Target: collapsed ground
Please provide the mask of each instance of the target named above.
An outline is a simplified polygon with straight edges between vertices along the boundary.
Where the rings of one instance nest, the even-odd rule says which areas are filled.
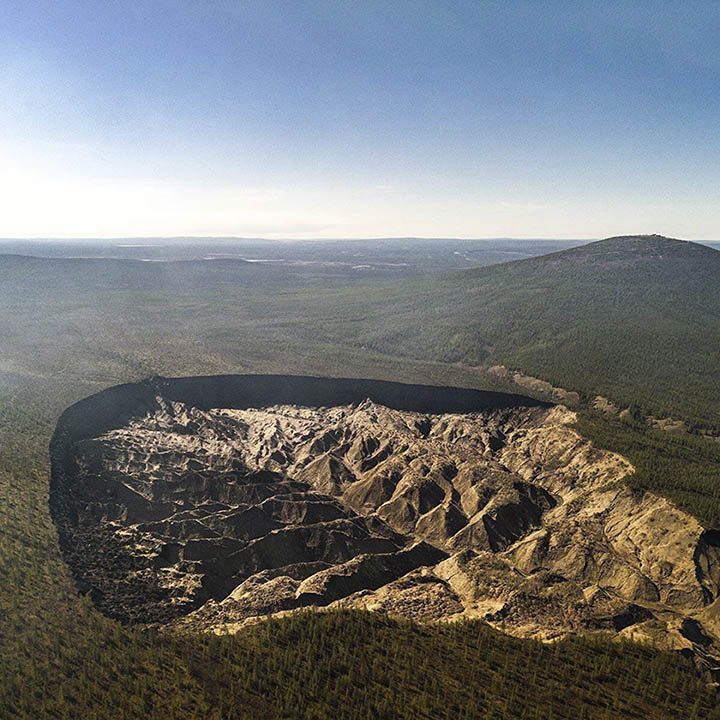
[[[181,273],[176,264],[70,260],[57,262],[2,257],[2,296],[0,440],[0,639],[4,660],[0,668],[0,718],[106,718],[110,706],[117,717],[281,717],[284,709],[302,706],[307,717],[365,718],[357,709],[387,699],[387,717],[437,718],[460,705],[451,716],[523,717],[528,707],[547,708],[547,698],[556,698],[554,717],[670,718],[718,716],[717,695],[704,695],[683,659],[634,645],[605,644],[600,648],[580,637],[570,651],[554,643],[540,659],[528,659],[534,644],[497,635],[503,646],[495,653],[462,622],[451,638],[444,639],[445,624],[388,628],[379,613],[361,616],[359,629],[348,617],[322,613],[259,624],[225,639],[198,632],[179,640],[121,625],[98,612],[85,594],[81,596],[59,553],[56,529],[48,514],[48,444],[59,413],[68,405],[105,387],[156,375],[195,375],[244,372],[349,375],[520,392],[474,366],[474,348],[494,350],[480,327],[464,365],[432,360],[447,343],[419,344],[414,358],[406,346],[417,330],[403,325],[429,311],[421,324],[430,329],[447,324],[436,309],[447,304],[464,321],[500,322],[499,337],[522,346],[521,330],[531,328],[543,367],[525,353],[492,358],[574,390],[606,395],[623,407],[636,402],[644,411],[717,426],[717,264],[705,255],[688,264],[663,251],[638,263],[658,263],[659,282],[648,287],[651,271],[634,265],[629,243],[625,269],[590,258],[580,269],[555,257],[556,274],[543,266],[516,281],[524,294],[515,293],[507,275],[450,277],[442,284],[451,292],[427,298],[421,291],[427,281],[387,290],[372,278],[352,289],[322,276],[308,290],[305,271],[280,277],[225,263],[195,263]],[[720,523],[720,461],[716,444],[582,414],[581,433],[629,458],[637,470],[631,484],[667,496],[712,528]],[[379,346],[366,326],[392,330]],[[393,310],[408,292],[404,317]],[[621,261],[624,247],[603,245]],[[551,306],[558,320],[534,313]],[[577,342],[567,342],[570,331],[585,333]]]
[[[688,653],[710,674],[719,673],[720,537],[660,497],[630,490],[621,480],[633,469],[621,456],[597,449],[570,427],[576,416],[561,406],[501,409],[465,414],[427,414],[390,409],[369,401],[327,409],[285,405],[250,409],[201,409],[158,397],[154,408],[120,428],[74,444],[75,484],[64,489],[73,499],[72,520],[61,529],[67,558],[81,585],[103,611],[124,621],[163,624],[228,632],[255,618],[305,607],[347,607],[376,610],[416,620],[482,618],[516,635],[553,639],[568,633],[605,632]]]

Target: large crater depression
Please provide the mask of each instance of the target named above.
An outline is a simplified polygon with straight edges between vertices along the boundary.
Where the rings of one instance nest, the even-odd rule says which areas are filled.
[[[251,618],[307,606],[350,606],[381,610],[423,620],[461,616],[481,616],[517,633],[550,637],[570,631],[608,630],[714,653],[720,557],[720,538],[661,498],[631,492],[619,480],[633,469],[623,458],[595,448],[572,429],[573,412],[517,395],[364,380],[276,376],[224,376],[154,380],[112,388],[75,404],[61,416],[51,446],[51,507],[64,555],[79,585],[102,611],[125,622],[177,624],[200,628],[230,628]]]

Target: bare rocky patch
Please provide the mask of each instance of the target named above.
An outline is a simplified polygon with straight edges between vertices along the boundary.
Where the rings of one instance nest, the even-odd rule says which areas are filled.
[[[550,639],[572,632],[610,632],[692,652],[709,667],[717,667],[720,630],[720,538],[664,499],[634,492],[619,482],[633,468],[620,456],[596,449],[570,427],[576,416],[563,406],[487,410],[482,412],[430,414],[391,409],[370,401],[334,407],[275,406],[260,408],[203,410],[159,397],[144,416],[131,419],[122,427],[73,443],[72,532],[66,555],[82,586],[105,612],[128,622],[172,624],[226,633],[255,618],[305,607],[358,607],[401,615],[423,621],[479,616],[513,634]]]

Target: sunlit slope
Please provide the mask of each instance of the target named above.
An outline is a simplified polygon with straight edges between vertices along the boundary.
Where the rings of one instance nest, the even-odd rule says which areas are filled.
[[[623,404],[636,403],[653,414],[667,414],[710,425],[720,424],[720,396],[717,371],[720,364],[720,252],[698,244],[654,236],[612,238],[546,256],[454,274],[438,280],[408,283],[372,300],[375,321],[358,341],[376,349],[469,364],[503,363],[584,393],[606,395]]]

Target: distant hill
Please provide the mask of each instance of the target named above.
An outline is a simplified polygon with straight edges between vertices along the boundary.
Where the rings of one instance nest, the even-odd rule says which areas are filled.
[[[384,351],[478,365],[499,362],[591,396],[599,393],[626,405],[634,403],[655,415],[668,415],[715,427],[720,426],[720,396],[717,371],[720,366],[720,252],[704,245],[652,235],[615,237],[549,255],[452,274],[437,280],[409,283],[373,298],[369,312],[375,326],[357,339],[360,344]]]
[[[204,372],[237,370],[236,355],[273,352],[279,373],[291,370],[290,358],[318,358],[322,373],[336,374],[346,367],[349,353],[355,365],[374,366],[384,358],[407,369],[413,361],[450,363],[447,369],[500,363],[591,397],[599,393],[624,407],[634,404],[657,417],[669,416],[720,430],[720,396],[716,372],[720,364],[720,251],[704,245],[652,235],[609,238],[551,254],[445,274],[407,277],[361,262],[361,271],[332,263],[285,265],[220,258],[210,261],[156,262],[110,259],[61,259],[2,256],[0,263],[0,297],[16,310],[8,318],[6,360],[38,358],[38,343],[49,343],[59,363],[63,347],[71,358],[78,353],[77,332],[107,357],[117,346],[142,357],[131,364],[145,374],[176,372],[154,352],[160,336],[181,355],[207,348],[216,359]],[[330,360],[342,356],[339,369]],[[90,358],[86,344],[82,361]]]

